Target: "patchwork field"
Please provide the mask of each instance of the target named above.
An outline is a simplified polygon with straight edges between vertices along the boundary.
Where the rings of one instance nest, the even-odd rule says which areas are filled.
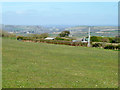
[[[78,47],[61,45],[56,45],[44,43],[40,43],[24,42],[19,41],[10,39],[3,39],[2,48],[2,87],[5,88],[108,88],[117,88],[118,86],[118,51],[109,50],[93,48],[82,47]]]

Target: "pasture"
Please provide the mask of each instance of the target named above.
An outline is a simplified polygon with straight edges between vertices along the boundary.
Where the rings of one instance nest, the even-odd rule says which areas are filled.
[[[62,45],[58,45],[43,43],[39,43],[25,42],[9,39],[3,39],[2,46],[2,87],[5,88],[117,88],[118,86],[118,51],[109,50],[93,48],[81,47],[70,46]]]

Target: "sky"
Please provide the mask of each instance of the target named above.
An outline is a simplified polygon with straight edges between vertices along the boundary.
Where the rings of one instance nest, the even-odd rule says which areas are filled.
[[[117,25],[118,23],[118,3],[116,2],[3,2],[2,5],[2,22],[3,24],[16,25]]]

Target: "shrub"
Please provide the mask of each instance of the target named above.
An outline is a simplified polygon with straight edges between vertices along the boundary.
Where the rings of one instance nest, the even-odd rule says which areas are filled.
[[[57,37],[56,36],[55,40],[62,40],[67,41],[71,41],[73,40],[69,38],[65,39],[67,38]]]
[[[120,50],[120,45],[117,45],[116,48],[118,50]]]
[[[17,36],[17,40],[23,40],[25,38],[22,36]]]
[[[64,40],[64,39],[60,37],[56,37],[55,40]]]
[[[102,44],[100,43],[96,43],[91,46],[93,47],[102,47]]]
[[[84,43],[80,42],[80,46],[85,46],[86,48],[88,43]]]
[[[116,46],[114,45],[107,45],[103,48],[106,49],[116,49]]]
[[[102,37],[95,36],[91,36],[91,41],[94,42],[101,42],[102,38]]]

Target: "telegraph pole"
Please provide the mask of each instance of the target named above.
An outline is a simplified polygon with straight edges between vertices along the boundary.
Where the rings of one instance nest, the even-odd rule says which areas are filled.
[[[90,28],[89,26],[88,35],[88,47],[90,47]]]

